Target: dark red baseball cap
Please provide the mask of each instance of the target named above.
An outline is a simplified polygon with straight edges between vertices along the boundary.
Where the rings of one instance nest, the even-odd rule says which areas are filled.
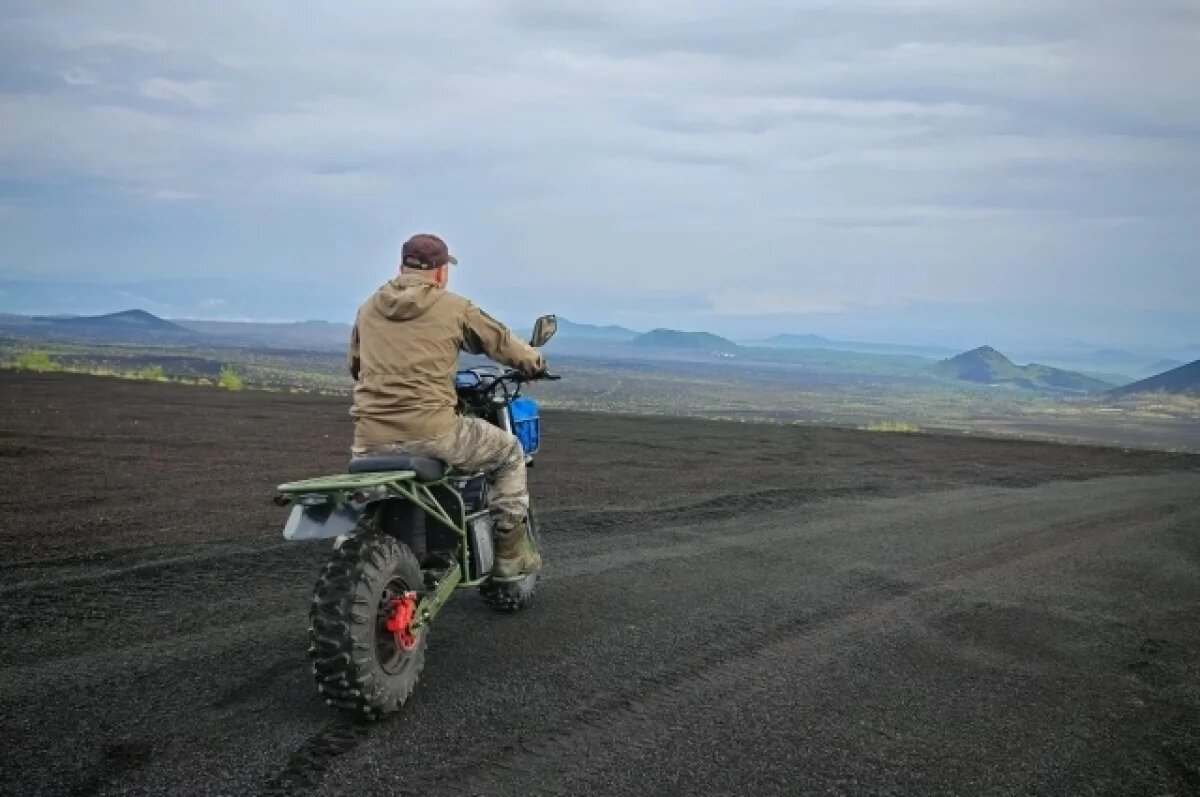
[[[427,270],[435,269],[447,264],[457,264],[457,259],[450,254],[447,245],[440,237],[430,234],[416,234],[403,244],[401,253],[402,265],[406,267]]]

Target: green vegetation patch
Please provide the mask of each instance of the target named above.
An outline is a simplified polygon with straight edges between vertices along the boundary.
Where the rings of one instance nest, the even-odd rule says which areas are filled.
[[[40,372],[51,372],[64,370],[62,364],[54,360],[48,353],[38,350],[31,350],[19,354],[14,361],[14,367],[18,370]]]
[[[244,387],[244,381],[240,375],[232,368],[228,366],[223,366],[217,382],[218,386],[227,390],[234,391],[241,391]]]
[[[904,422],[899,422],[888,421],[884,422],[873,422],[861,427],[867,431],[891,433],[902,433],[915,434],[923,431],[920,427],[910,423]]]
[[[167,381],[167,374],[162,366],[155,364],[143,368],[136,372],[136,378],[145,381]]]

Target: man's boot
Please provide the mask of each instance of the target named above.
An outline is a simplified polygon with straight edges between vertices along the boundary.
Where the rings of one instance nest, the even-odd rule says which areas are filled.
[[[491,575],[496,580],[515,580],[539,570],[541,566],[541,559],[530,543],[526,522],[522,521],[510,530],[497,530],[495,535],[496,543],[495,559]]]

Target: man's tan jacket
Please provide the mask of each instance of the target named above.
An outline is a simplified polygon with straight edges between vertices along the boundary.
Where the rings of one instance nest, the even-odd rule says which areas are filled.
[[[486,355],[501,363],[533,374],[545,368],[543,356],[469,301],[437,286],[424,276],[405,273],[387,283],[359,307],[348,354],[350,373],[357,381],[351,414],[355,421],[355,446],[363,446],[433,439],[451,431],[455,424],[457,399],[453,384],[460,351]]]

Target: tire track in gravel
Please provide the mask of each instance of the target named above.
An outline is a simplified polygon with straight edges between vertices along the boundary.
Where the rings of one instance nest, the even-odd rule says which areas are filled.
[[[1139,732],[1153,747],[1169,769],[1192,794],[1200,794],[1200,701],[1186,699],[1189,692],[1195,693],[1200,667],[1185,648],[1168,638],[1150,637],[1143,640],[1132,659],[1126,665],[1127,671],[1147,688],[1144,699],[1148,709]]]
[[[686,529],[687,537],[667,545],[616,551],[565,556],[548,562],[547,577],[555,579],[597,575],[608,570],[684,558],[703,557],[728,549],[751,547],[766,542],[794,538],[798,531],[770,517],[773,513],[764,511],[754,524],[763,527],[741,532],[709,529],[706,534],[685,521],[696,516],[685,509],[678,513],[662,510],[680,521],[680,529]],[[203,555],[177,560],[147,563],[137,567],[162,578],[140,583],[120,583],[107,592],[89,593],[88,605],[100,613],[109,610],[128,614],[131,592],[150,598],[160,594],[177,593],[181,585],[208,591],[208,579],[190,563],[208,561]],[[940,564],[939,568],[953,567],[954,561],[968,559],[985,561],[1003,549],[1039,551],[1041,537],[1055,538],[1083,533],[1109,519],[1117,525],[1146,518],[1146,510],[1134,508],[1123,512],[1091,514],[1067,523],[1043,528],[1031,535],[1018,533],[987,548],[957,555],[956,559]],[[211,633],[276,624],[284,617],[299,615],[295,608],[264,619],[259,608],[253,616],[241,617],[223,614],[221,623],[201,626],[197,631],[161,638],[161,629],[155,630],[158,638],[88,654],[101,654],[108,660],[147,660],[149,653],[168,641],[188,649]],[[298,591],[307,590],[312,564],[298,557],[303,546],[286,543],[219,554],[213,560],[241,561],[243,555],[277,557],[291,568],[285,571],[279,567],[269,581],[284,582]],[[75,605],[73,596],[16,587],[6,591],[18,595],[24,591],[31,610],[44,619],[46,610],[54,604],[37,604],[37,598]],[[264,567],[272,562],[245,562],[232,573],[259,587],[264,587]],[[712,507],[740,503],[727,495],[695,504],[700,513],[712,513]],[[76,668],[82,660],[68,655],[48,662],[50,667]],[[1177,511],[1171,504],[1155,506],[1150,511],[1155,518]],[[5,594],[7,620],[23,616]],[[222,572],[223,590],[230,588],[230,572]],[[315,560],[323,554],[310,548],[306,553]],[[879,518],[888,517],[887,507],[878,507]],[[622,530],[633,535],[645,530],[627,527]],[[99,582],[108,581],[117,576],[97,576]],[[808,529],[810,535],[824,531],[820,527]],[[96,600],[106,596],[111,605]],[[791,491],[768,491],[782,495]]]
[[[260,596],[268,597],[273,589],[282,594],[300,593],[310,585],[320,552],[311,548],[275,546],[193,560],[149,563],[134,570],[62,584],[13,587],[0,596],[0,632],[21,646],[20,657],[11,649],[0,650],[0,665],[35,656],[51,662],[74,650],[87,637],[92,626],[107,624],[105,647],[119,649],[154,639],[169,638],[196,628],[214,628],[263,617],[264,608]]]
[[[89,769],[85,777],[69,789],[70,797],[92,797],[105,791],[110,787],[118,783],[133,771],[144,766],[149,762],[152,752],[152,745],[149,740],[124,741],[106,743],[101,759]]]
[[[8,582],[0,587],[0,599],[64,586],[95,587],[110,581],[121,581],[134,576],[166,577],[174,575],[187,575],[204,566],[228,562],[235,564],[252,557],[277,555],[281,550],[299,550],[303,543],[281,542],[274,538],[250,544],[233,540],[204,543],[193,552],[139,561],[139,556],[159,549],[143,548],[116,549],[98,554],[0,564],[0,575],[19,573],[24,570],[87,566],[104,568],[102,572],[73,574],[57,577]],[[878,486],[867,484],[858,487],[825,489],[805,488],[777,488],[746,494],[724,494],[677,506],[646,509],[548,510],[540,513],[544,521],[569,531],[604,532],[619,528],[627,533],[656,529],[665,518],[674,526],[711,522],[753,509],[758,512],[834,498],[879,495]]]
[[[547,509],[538,511],[541,521],[565,532],[606,533],[617,531],[632,534],[713,522],[735,515],[768,513],[775,510],[798,507],[835,499],[872,498],[894,498],[948,491],[968,487],[954,484],[931,485],[920,488],[889,486],[873,482],[839,487],[781,487],[748,492],[718,494],[693,502],[674,506],[645,508],[577,509]],[[1045,484],[1046,480],[1027,477],[998,477],[973,486],[982,489],[990,487],[1012,490],[1029,489]],[[1065,480],[1065,483],[1080,483],[1094,480],[1093,476]]]
[[[45,560],[34,562],[22,562],[0,566],[0,574],[5,576],[30,570],[80,567],[96,569],[101,572],[66,573],[55,577],[7,581],[0,589],[0,599],[25,593],[64,587],[96,587],[108,582],[141,577],[165,577],[169,575],[190,573],[205,566],[242,560],[248,557],[275,554],[287,548],[296,548],[297,544],[272,540],[249,544],[244,541],[215,542],[197,546],[195,552],[170,555],[159,558],[145,558],[146,553],[157,549],[137,548],[124,550],[114,556],[68,557],[61,560]]]
[[[1083,519],[1055,524],[1036,534],[971,554],[933,563],[897,578],[875,579],[864,573],[865,583],[854,592],[856,600],[832,610],[794,616],[759,633],[735,632],[729,643],[702,651],[700,643],[687,664],[638,680],[617,695],[583,706],[564,721],[543,726],[502,764],[484,755],[434,775],[429,794],[495,793],[495,776],[486,769],[497,766],[504,770],[506,793],[565,793],[560,789],[545,790],[545,783],[562,783],[553,773],[564,770],[572,775],[598,775],[611,766],[603,752],[613,739],[653,738],[661,717],[671,716],[678,706],[705,706],[709,695],[722,693],[720,684],[735,684],[742,695],[773,691],[775,680],[788,678],[788,665],[801,660],[808,671],[834,662],[848,646],[840,643],[845,638],[887,631],[911,621],[921,613],[916,602],[926,596],[934,596],[962,580],[1097,536],[1090,530],[1104,520],[1118,524],[1101,532],[1105,535],[1125,535],[1170,519],[1178,511],[1172,506],[1150,514],[1121,510],[1093,514]],[[1185,779],[1193,774],[1182,768]]]
[[[648,693],[652,695],[671,690],[673,685],[694,680],[704,672],[744,653],[772,645],[806,631],[834,623],[846,616],[844,611],[802,613],[773,624],[765,631],[750,631],[739,625],[713,629],[723,643],[715,645],[708,639],[699,640],[693,654],[681,665],[635,679],[616,694],[610,694],[577,709],[565,723],[553,723],[538,730],[537,739],[568,735],[583,725],[594,725],[622,712],[637,711],[635,702]],[[326,728],[307,741],[291,755],[283,768],[269,779],[264,787],[264,794],[289,794],[318,787],[334,758],[351,750],[364,740],[370,732],[354,735],[352,744],[335,744],[332,755]],[[512,745],[510,740],[497,740],[487,746],[475,746],[468,752],[459,753],[452,761],[425,771],[428,780],[422,782],[422,790],[453,784],[466,773],[473,773],[492,765],[494,756]],[[919,585],[876,582],[863,591],[864,596],[886,602],[915,591]],[[526,754],[542,749],[541,741],[523,744],[519,752]],[[345,738],[344,724],[333,725],[335,741]],[[467,789],[468,794],[487,793],[485,780],[479,790]],[[457,787],[451,793],[465,793]]]
[[[66,557],[62,564],[100,563],[109,558],[129,562],[98,573],[73,574],[61,577],[11,582],[0,587],[0,600],[8,609],[0,618],[0,633],[23,627],[32,611],[41,618],[58,606],[67,605],[71,616],[77,616],[81,593],[86,596],[87,610],[97,619],[127,608],[131,592],[149,599],[163,592],[207,586],[206,573],[219,566],[223,584],[242,579],[259,583],[264,572],[273,573],[272,579],[293,582],[299,569],[310,567],[313,547],[298,543],[263,541],[250,545],[225,541],[212,543],[193,553],[136,562],[138,549],[127,549],[97,557]],[[758,514],[781,508],[837,498],[878,495],[878,487],[869,484],[854,488],[819,489],[807,488],[779,488],[748,494],[717,495],[686,505],[645,510],[631,509],[585,511],[561,510],[546,512],[545,523],[569,533],[603,533],[619,530],[623,533],[639,533],[660,529],[665,522],[674,528],[713,522],[751,511]],[[0,567],[2,573],[35,566],[33,562]],[[58,559],[36,562],[38,568],[56,564]]]
[[[857,632],[863,623],[911,616],[910,598],[944,589],[954,581],[1067,546],[1100,535],[1125,534],[1138,527],[1156,524],[1175,515],[1177,508],[1169,506],[1096,511],[1043,527],[1036,522],[1017,536],[963,555],[955,555],[894,575],[861,568],[845,572],[837,587],[848,599],[826,609],[795,612],[763,628],[752,628],[730,619],[694,640],[691,648],[678,652],[676,665],[636,677],[572,711],[568,716],[537,728],[515,751],[517,758],[532,760],[526,765],[504,767],[508,776],[516,772],[541,773],[547,762],[584,757],[594,745],[620,735],[622,723],[648,721],[669,714],[669,706],[687,696],[695,697],[715,679],[714,672],[729,669],[751,686],[774,671],[795,652],[833,636]],[[452,793],[484,793],[493,779],[486,771],[505,755],[506,739],[472,747],[449,766],[429,769],[424,786]],[[689,540],[659,549],[659,558],[708,557],[724,549],[794,536],[794,530],[772,524],[769,512],[765,528],[740,534]],[[269,784],[292,781],[287,774],[298,767],[304,772],[304,788],[314,788],[336,756],[327,755],[319,733],[315,743],[302,746]],[[596,573],[586,558],[574,560],[567,578]],[[623,560],[628,567],[647,564],[644,549]],[[751,664],[740,662],[748,654]]]
[[[782,507],[802,496],[812,500],[834,496],[817,494],[821,491],[781,489],[764,491],[747,496],[734,494],[718,496],[683,506],[641,512],[633,510],[551,513],[553,526],[561,523],[565,513],[573,520],[572,530],[578,529],[579,518],[591,518],[597,521],[594,527],[613,527],[632,515],[648,520],[642,529],[650,528],[655,518],[671,516],[673,525],[682,524],[700,525],[733,517],[751,503],[767,514],[763,506]],[[283,768],[268,779],[261,793],[269,795],[298,793],[315,788],[321,784],[327,770],[337,758],[353,750],[368,737],[368,733],[348,733],[345,725],[340,723],[324,729],[302,744],[289,758]],[[763,632],[749,630],[739,623],[713,630],[723,643],[715,646],[706,639],[699,642],[705,649],[705,654],[688,656],[685,666],[637,680],[634,685],[635,694],[660,684],[688,678],[738,653],[739,648],[755,645]],[[914,584],[902,584],[870,574],[855,576],[854,588],[882,597],[904,594],[918,587]],[[804,613],[773,625],[766,633],[768,640],[781,638],[805,627],[827,621],[820,613]],[[430,770],[434,785],[471,765],[483,766],[495,750],[476,748],[455,760],[450,771]],[[585,715],[608,713],[628,706],[631,697],[622,692],[583,709]],[[680,540],[671,548],[680,549],[679,555],[691,555],[687,540]],[[589,570],[586,556],[579,566]],[[624,531],[638,531],[626,524]],[[553,565],[550,569],[551,578],[556,576]]]
[[[284,517],[260,491],[303,472],[344,469],[349,428],[343,398],[287,397],[65,376],[0,373],[8,413],[0,423],[0,466],[10,524],[0,534],[0,600],[32,598],[0,652],[0,792],[26,795],[71,793],[224,794],[326,792],[368,795],[453,790],[462,762],[482,792],[519,791],[520,782],[602,768],[614,751],[675,746],[653,759],[668,772],[696,766],[691,745],[705,745],[703,703],[717,699],[734,720],[769,721],[780,691],[812,689],[810,653],[847,640],[859,676],[885,683],[867,697],[953,723],[972,711],[944,693],[981,688],[969,679],[940,680],[915,667],[904,684],[856,633],[879,635],[891,625],[932,626],[906,614],[937,580],[1005,556],[1021,564],[961,586],[967,640],[996,641],[972,601],[1006,589],[1016,617],[1049,618],[1007,630],[999,641],[1006,652],[1034,633],[1055,633],[1054,617],[1092,611],[1074,632],[1102,635],[1192,604],[1188,567],[1200,567],[1193,534],[1140,534],[1129,552],[1118,537],[1071,574],[1055,573],[1056,547],[1138,522],[1099,509],[1175,502],[1192,513],[1200,481],[1147,482],[1147,496],[1117,480],[1079,493],[1065,481],[1198,469],[1196,456],[933,435],[894,436],[818,427],[764,426],[546,411],[547,445],[531,478],[550,550],[544,599],[519,618],[495,618],[468,595],[457,596],[435,638],[426,688],[397,721],[362,729],[347,727],[315,698],[304,654],[305,608],[326,546],[291,547],[277,536]],[[900,773],[919,747],[893,744],[889,761],[850,761],[813,789],[847,790],[848,778]],[[1010,660],[989,659],[999,676],[970,696],[1025,720],[1010,686],[1025,673]],[[1194,712],[1171,716],[1167,734],[1147,724],[1146,738],[1187,771]],[[756,769],[789,767],[793,751],[730,745],[742,757],[721,762],[731,777],[753,781]],[[975,748],[947,736],[938,752],[960,794],[971,790]],[[1092,732],[1109,735],[1114,748],[1141,741],[1103,718],[1127,695],[1088,694]],[[877,728],[849,728],[841,738],[813,740],[809,763],[870,745]],[[1062,764],[1072,778],[1106,764],[1108,752],[1079,741],[1080,753]],[[1065,612],[1041,612],[1018,593],[1021,585],[1060,578],[1045,591]],[[1067,671],[1037,671],[1105,687],[1109,672],[1081,658]],[[829,676],[823,683],[850,688],[817,702],[841,717],[862,681]],[[1136,638],[1169,638],[1194,661],[1193,636],[1173,637],[1171,627],[1148,628]],[[1047,713],[1040,718],[1046,735],[1071,737],[1080,727]],[[745,650],[757,651],[751,667],[761,681],[737,682]],[[1130,781],[1156,794],[1153,771],[1133,769]],[[984,731],[984,743],[1004,744],[1012,727]],[[942,509],[952,500],[974,505],[979,515]],[[735,600],[720,602],[718,588],[739,584]],[[42,491],[55,483],[62,502],[50,506]],[[546,756],[562,732],[562,759]],[[1035,493],[993,490],[1046,485]],[[530,683],[512,683],[515,670],[530,674]],[[1021,759],[999,759],[1020,773]],[[709,558],[686,558],[699,545]],[[951,495],[968,484],[982,492]],[[768,693],[742,692],[762,682]]]
[[[265,634],[288,633],[303,625],[302,612],[292,609],[270,617],[205,626],[194,632],[176,635],[118,649],[99,650],[29,666],[5,667],[0,682],[0,698],[26,697],[43,689],[51,689],[67,677],[79,688],[102,685],[116,671],[132,677],[145,668],[163,667],[169,660],[182,661],[224,649],[237,650],[262,639]],[[958,572],[972,572],[1046,551],[1093,535],[1097,526],[1107,526],[1105,533],[1123,532],[1134,524],[1172,516],[1178,509],[1170,504],[1162,504],[1147,517],[1145,510],[1134,509],[1095,513],[1041,529],[978,550],[915,569],[900,578],[866,570],[850,573],[850,588],[870,597],[891,599],[911,594],[923,579],[944,579]],[[768,519],[767,527],[737,535],[705,535],[648,553],[644,550],[628,554],[618,566],[608,561],[599,570],[652,563],[655,559],[706,556],[724,549],[794,536],[794,531],[771,526]],[[723,646],[713,647],[699,666],[708,667],[742,646],[753,645],[758,635],[738,626],[713,628],[713,636],[730,641]],[[596,561],[611,555],[601,554],[573,559],[551,570],[552,578],[570,578],[597,573]],[[821,621],[820,617],[804,614],[789,618],[766,635],[767,640]],[[656,680],[687,677],[691,670],[656,677]],[[270,672],[251,677],[255,683],[271,678]],[[291,667],[301,666],[300,658],[287,659]],[[227,693],[218,703],[231,701]],[[95,667],[98,659],[105,666]]]
[[[594,510],[558,509],[539,512],[544,521],[580,532],[607,532],[617,529],[626,532],[648,531],[659,528],[665,520],[673,526],[705,523],[749,511],[757,513],[829,499],[856,497],[880,497],[885,491],[877,484],[867,483],[855,486],[830,488],[775,488],[746,493],[732,493],[716,495],[694,502],[678,506],[643,509],[625,508]]]
[[[147,672],[176,664],[183,664],[224,651],[246,650],[268,638],[292,636],[303,631],[303,612],[295,608],[290,608],[265,617],[261,612],[253,619],[206,626],[192,632],[163,636],[121,648],[96,649],[35,663],[0,666],[0,701],[27,700],[61,688],[62,683],[69,682],[76,689],[99,689],[119,675],[122,680],[135,679]],[[298,657],[296,661],[303,665],[303,659]],[[18,660],[29,661],[27,655]]]
[[[742,518],[738,528],[718,527],[711,521],[706,534],[685,523],[667,525],[656,530],[687,537],[667,545],[626,546],[611,552],[585,554],[579,545],[572,546],[571,553],[578,551],[581,555],[563,557],[557,562],[549,560],[546,568],[551,577],[570,578],[596,575],[605,571],[633,566],[646,566],[679,559],[702,558],[733,549],[754,548],[766,543],[794,540],[802,533],[807,539],[828,533],[842,521],[839,517],[806,519],[803,532],[790,522],[787,514],[777,509],[757,516]],[[973,550],[956,554],[953,558],[933,567],[938,570],[950,567],[961,561],[987,561],[996,554],[1009,550],[1017,554],[1026,549],[1035,552],[1047,546],[1043,538],[1050,539],[1049,547],[1057,547],[1059,537],[1068,543],[1081,535],[1088,535],[1094,526],[1115,525],[1109,532],[1122,530],[1124,524],[1165,518],[1181,510],[1173,504],[1158,504],[1148,508],[1138,507],[1126,510],[1102,510],[1069,520],[1045,525],[1039,518],[1030,517],[1022,524],[1010,523],[1011,534],[1001,540]],[[887,522],[890,518],[888,506],[880,504],[863,520],[866,524]],[[993,499],[1010,500],[1009,490],[1020,488],[1006,488],[1004,493],[979,491],[979,500]],[[953,512],[937,520],[946,524],[954,521]],[[973,514],[976,509],[963,509],[962,514]],[[628,534],[638,534],[643,530],[627,529]]]
[[[371,736],[374,726],[338,717],[308,739],[290,756],[281,770],[270,778],[258,793],[264,797],[287,797],[313,789],[320,784],[333,760],[354,750]]]
[[[1200,728],[1200,710],[1193,707],[1167,706],[1158,725],[1159,733],[1166,736],[1166,740],[1159,743],[1158,747],[1159,753],[1170,769],[1192,794],[1200,794],[1200,750],[1194,742],[1196,728]]]
[[[264,688],[284,675],[294,670],[298,662],[298,656],[287,655],[269,664],[264,668],[244,678],[221,694],[208,704],[209,708],[221,710],[237,706],[251,699],[261,692]]]

